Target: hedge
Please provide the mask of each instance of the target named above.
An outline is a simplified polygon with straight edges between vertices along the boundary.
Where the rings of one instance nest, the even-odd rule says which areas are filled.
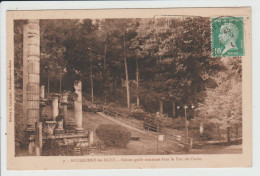
[[[106,146],[116,146],[125,147],[129,141],[131,136],[131,132],[126,128],[121,126],[122,125],[114,124],[102,124],[98,126],[96,130],[96,133],[100,140],[102,140]]]

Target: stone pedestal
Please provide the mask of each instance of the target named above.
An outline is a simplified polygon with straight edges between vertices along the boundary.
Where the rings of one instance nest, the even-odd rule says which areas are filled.
[[[84,133],[84,129],[82,127],[82,85],[81,81],[75,81],[74,84],[75,93],[74,102],[74,106],[75,126],[76,124],[75,132],[78,133]]]
[[[52,117],[55,122],[56,118],[59,114],[59,100],[58,102],[59,98],[59,95],[57,94],[53,94],[52,97]]]
[[[56,121],[45,121],[43,124],[43,133],[47,134],[48,135],[53,135],[54,133],[54,129],[57,123]]]
[[[57,122],[58,125],[57,128],[54,129],[54,133],[57,134],[64,134],[65,132],[65,130],[63,128],[63,118],[62,120]]]
[[[88,135],[89,141],[89,145],[92,145],[94,142],[94,131],[92,130],[90,131],[89,132],[89,137]]]

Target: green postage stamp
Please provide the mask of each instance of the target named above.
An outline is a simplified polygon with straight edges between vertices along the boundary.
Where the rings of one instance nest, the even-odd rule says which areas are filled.
[[[244,54],[244,28],[243,17],[219,17],[217,18],[211,18],[211,32],[212,48],[211,52],[213,57],[237,56],[243,56]]]

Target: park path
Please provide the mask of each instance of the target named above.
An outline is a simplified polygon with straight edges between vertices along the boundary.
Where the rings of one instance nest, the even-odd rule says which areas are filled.
[[[228,146],[214,145],[206,145],[202,148],[204,149],[190,149],[189,153],[192,154],[241,154],[242,152],[242,145],[232,145]]]
[[[99,112],[97,112],[100,116],[108,119],[129,129],[134,130],[141,133],[152,136],[155,136],[155,134],[150,134],[153,132],[147,132],[143,130],[141,130],[132,126],[126,124],[113,118],[109,116],[104,114],[105,113]]]
[[[139,129],[133,126],[127,124],[107,115],[101,112],[98,112],[98,113],[100,116],[110,120],[114,122],[127,128],[135,131],[144,134],[144,136],[150,137],[154,137],[157,138],[157,132],[147,131]],[[179,146],[180,147],[184,147],[184,145],[177,141],[171,140],[167,138],[166,139],[164,142],[171,144],[174,144]]]

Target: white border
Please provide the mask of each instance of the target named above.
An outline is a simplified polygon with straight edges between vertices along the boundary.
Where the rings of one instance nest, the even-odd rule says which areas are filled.
[[[99,176],[108,175],[115,176],[119,175],[130,176],[134,175],[138,176],[140,175],[144,176],[171,175],[191,176],[195,175],[202,176],[207,176],[211,174],[225,176],[243,176],[260,175],[260,141],[259,143],[260,135],[260,108],[257,109],[257,105],[260,105],[259,97],[260,93],[260,85],[258,81],[260,73],[259,49],[260,35],[259,33],[260,29],[260,25],[259,21],[260,17],[260,1],[246,0],[207,0],[209,1],[201,0],[185,0],[179,1],[175,0],[175,1],[118,1],[112,1],[100,2],[96,1],[88,2],[81,1],[77,2],[63,2],[59,1],[55,2],[2,2],[0,5],[1,9],[0,24],[1,35],[0,52],[1,56],[0,63],[0,76],[1,80],[0,84],[1,110],[0,108],[1,116],[1,175],[6,176],[20,175],[27,176],[32,176],[36,175],[40,176],[59,175],[65,176],[78,175],[94,175]],[[111,8],[153,8],[186,7],[235,7],[237,6],[252,6],[252,53],[253,57],[252,61],[253,77],[253,167],[251,168],[221,169],[223,168],[215,169],[144,169],[140,170],[136,169],[127,170],[123,169],[117,170],[83,170],[77,171],[76,170],[68,171],[6,171],[6,138],[5,134],[6,130],[6,56],[6,10],[14,10],[63,9],[88,9]]]

